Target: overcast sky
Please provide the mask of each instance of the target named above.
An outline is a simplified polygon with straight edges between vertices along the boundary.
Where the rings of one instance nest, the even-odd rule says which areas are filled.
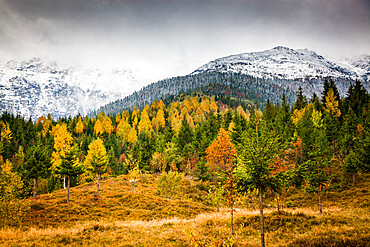
[[[140,73],[147,70],[147,74],[157,78],[188,74],[203,64],[220,57],[239,53],[265,50],[280,45],[295,49],[307,48],[325,56],[340,57],[364,54],[370,54],[370,1],[365,0],[211,0],[47,0],[0,0],[0,60],[19,59],[27,59],[34,56],[45,57],[65,63],[98,66],[128,67],[134,69],[141,68]]]

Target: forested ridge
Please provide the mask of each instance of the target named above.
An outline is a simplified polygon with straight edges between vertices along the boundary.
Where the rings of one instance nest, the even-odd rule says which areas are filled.
[[[308,100],[300,87],[295,96],[296,100],[290,104],[283,90],[279,100],[271,96],[262,109],[246,99],[244,90],[230,90],[222,84],[207,86],[165,99],[154,99],[141,108],[135,106],[118,114],[112,114],[102,111],[96,117],[82,116],[54,119],[50,115],[41,117],[35,122],[4,112],[0,119],[0,191],[2,227],[21,225],[28,209],[22,198],[28,198],[32,195],[35,200],[42,194],[65,188],[68,192],[64,201],[68,203],[74,197],[69,188],[92,182],[96,184],[96,198],[99,198],[99,181],[125,174],[129,176],[133,191],[138,174],[158,174],[158,194],[172,199],[181,189],[175,186],[186,176],[206,184],[207,206],[219,207],[221,201],[231,208],[241,195],[253,195],[258,197],[262,216],[263,201],[267,194],[274,199],[278,210],[288,206],[286,199],[291,190],[304,191],[318,196],[319,212],[323,211],[321,200],[324,193],[356,185],[358,177],[370,172],[369,95],[359,81],[351,84],[345,97],[340,97],[335,83],[330,79],[325,81],[322,95],[314,95]],[[240,87],[234,84],[234,89]]]
[[[96,117],[101,110],[108,114],[115,114],[120,113],[124,110],[130,110],[135,106],[141,109],[147,104],[151,104],[156,99],[169,99],[175,97],[180,94],[188,94],[194,91],[199,91],[211,96],[215,95],[226,97],[231,94],[235,94],[236,98],[249,100],[259,107],[263,107],[268,99],[272,102],[281,102],[282,95],[285,94],[286,99],[289,104],[293,104],[295,101],[296,92],[300,86],[305,97],[309,97],[314,93],[319,94],[322,92],[323,78],[312,79],[308,78],[292,80],[288,79],[270,78],[258,78],[248,75],[237,73],[205,72],[201,73],[175,77],[162,80],[144,87],[138,91],[124,98],[108,104],[90,113],[89,116]],[[340,96],[344,94],[346,90],[352,81],[347,79],[335,79]]]

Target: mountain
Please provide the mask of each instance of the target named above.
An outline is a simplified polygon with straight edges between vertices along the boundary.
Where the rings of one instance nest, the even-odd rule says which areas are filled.
[[[73,115],[80,113],[84,115],[93,110],[108,103],[121,98],[134,92],[134,90],[142,86],[148,82],[138,79],[130,70],[110,69],[84,68],[76,66],[64,66],[52,61],[43,60],[39,58],[34,58],[27,61],[20,62],[13,60],[6,62],[0,62],[0,112],[7,111],[36,119],[41,116],[49,113],[55,118]]]
[[[111,113],[120,112],[124,109],[130,109],[134,106],[143,107],[146,103],[150,103],[155,99],[166,98],[200,89],[203,93],[211,92],[221,97],[234,95],[238,95],[255,103],[260,104],[269,99],[275,102],[280,100],[283,93],[287,96],[288,102],[294,102],[296,93],[299,87],[303,88],[303,94],[310,98],[312,93],[321,94],[324,78],[331,77],[336,83],[340,94],[344,97],[350,83],[357,79],[362,81],[366,89],[370,90],[370,56],[361,56],[337,61],[327,58],[307,49],[294,50],[286,47],[279,46],[270,50],[234,55],[214,60],[202,66],[189,75],[170,78],[156,82],[144,87],[150,81],[139,77],[130,70],[116,69],[88,68],[61,65],[54,62],[36,58],[21,62],[14,61],[0,62],[0,112],[7,111],[36,119],[42,115],[50,114],[55,118],[71,115],[92,113],[96,114],[101,110]],[[222,90],[222,95],[213,89]]]
[[[369,56],[364,56],[357,59],[348,59],[346,63],[340,64],[315,53],[315,52],[305,49],[294,50],[286,47],[279,46],[270,50],[234,55],[214,60],[202,66],[193,72],[192,74],[207,72],[229,72],[247,74],[255,77],[266,78],[270,78],[291,79],[295,80],[300,79],[319,79],[324,77],[341,78],[347,79],[369,81],[369,69],[370,65]]]
[[[306,49],[296,50],[285,47],[279,46],[270,50],[234,55],[214,60],[202,66],[189,75],[162,80],[147,86],[129,96],[100,108],[91,115],[96,115],[101,109],[108,113],[117,113],[125,109],[130,109],[134,106],[143,107],[146,103],[150,104],[155,99],[163,99],[183,93],[199,90],[203,93],[211,92],[221,97],[231,95],[244,98],[252,101],[258,105],[268,99],[274,102],[279,101],[284,93],[290,103],[294,103],[296,92],[300,86],[303,90],[303,94],[309,98],[315,93],[320,96],[323,88],[323,82],[328,76],[335,81],[341,96],[345,95],[350,84],[355,80],[361,80],[369,91],[369,56],[363,56],[336,62]],[[215,92],[215,87],[222,91]]]

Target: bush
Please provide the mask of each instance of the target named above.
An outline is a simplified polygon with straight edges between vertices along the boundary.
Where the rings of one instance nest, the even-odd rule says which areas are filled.
[[[177,172],[173,172],[171,170],[168,174],[164,173],[160,175],[156,182],[157,186],[157,191],[159,194],[169,198],[173,198],[173,196],[179,194],[181,187],[183,179],[183,174]]]
[[[0,227],[17,227],[21,226],[24,219],[27,211],[29,208],[28,203],[25,202],[19,199],[3,199],[1,200],[0,201]]]

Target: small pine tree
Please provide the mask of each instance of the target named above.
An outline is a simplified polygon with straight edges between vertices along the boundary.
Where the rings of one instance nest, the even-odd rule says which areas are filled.
[[[84,172],[83,167],[80,163],[78,159],[78,150],[76,146],[73,147],[73,148],[66,152],[64,156],[60,158],[62,161],[59,169],[56,173],[66,177],[67,179],[67,203],[69,203],[70,191],[70,179],[79,175],[83,173]]]
[[[33,191],[34,199],[37,199],[37,195],[38,179],[41,178],[45,178],[47,177],[49,173],[49,169],[51,165],[50,160],[49,153],[46,147],[40,146],[42,145],[38,145],[36,146],[32,146],[28,151],[26,156],[26,160],[24,170],[25,168],[26,177],[34,180],[34,189]]]

